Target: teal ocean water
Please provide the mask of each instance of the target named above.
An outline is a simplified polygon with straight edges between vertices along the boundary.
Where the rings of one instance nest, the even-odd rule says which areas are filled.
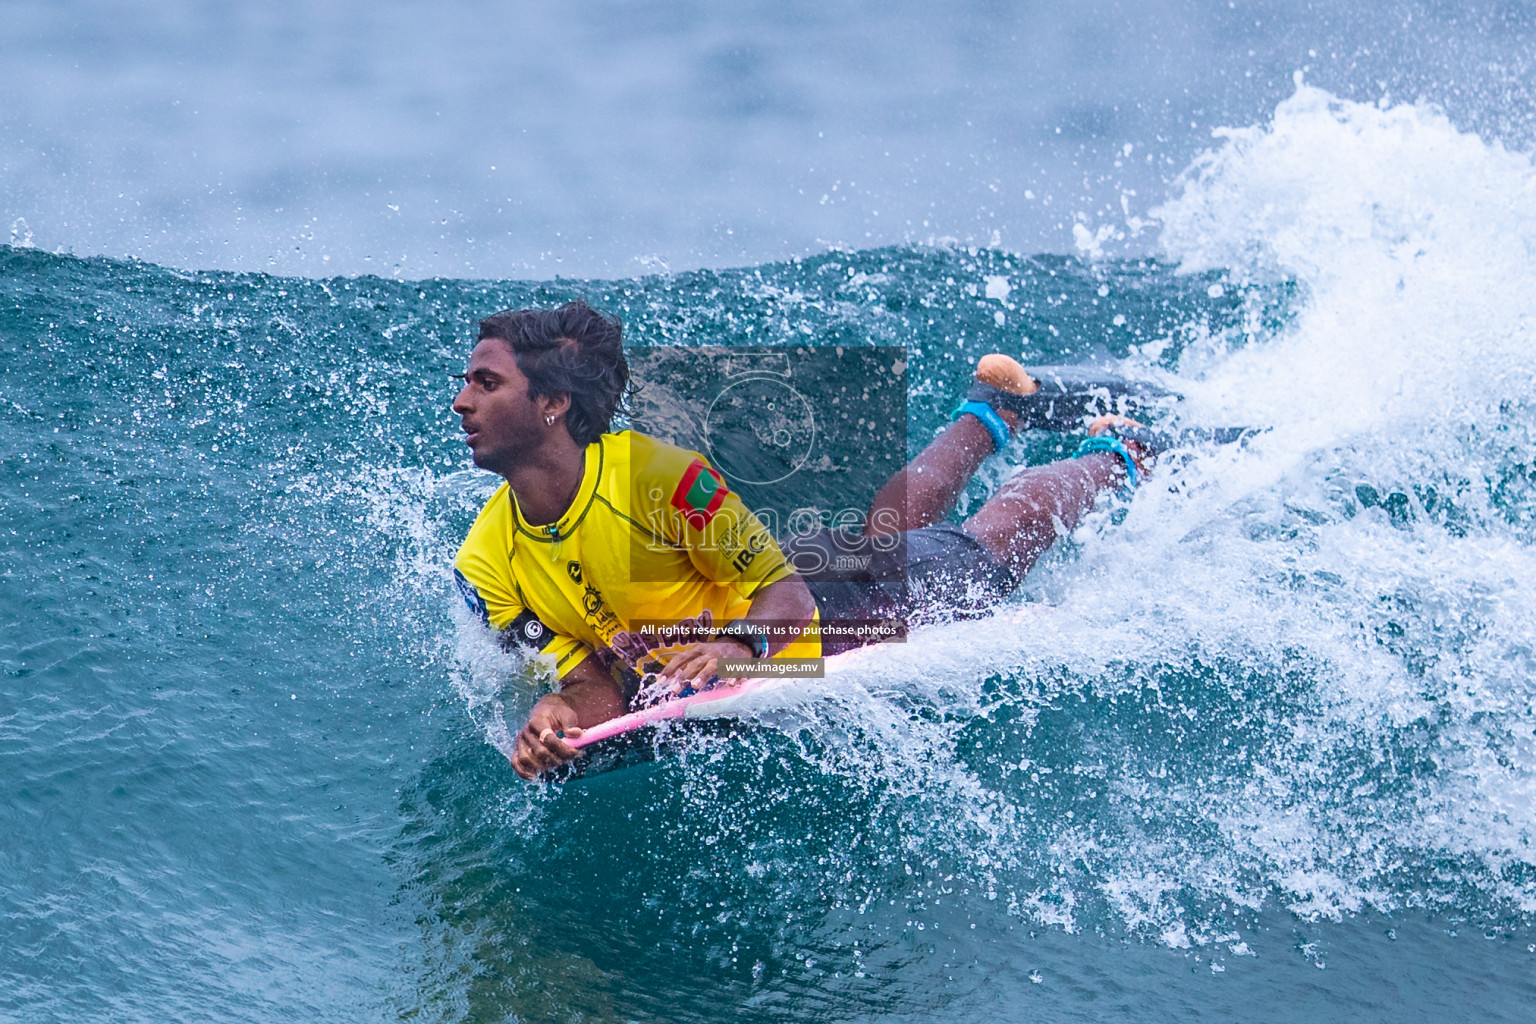
[[[621,280],[302,279],[0,249],[0,1021],[757,1021],[1528,1020],[1536,997],[1536,596],[1535,174],[1529,157],[1464,133],[1427,106],[1348,103],[1303,85],[1262,127],[1231,133],[1190,168],[1157,212],[1157,258],[1070,257],[912,244]],[[994,619],[932,628],[869,655],[753,730],[695,735],[662,762],[553,785],[526,786],[505,763],[508,736],[543,685],[466,620],[447,574],[453,550],[495,481],[470,466],[448,407],[480,314],[581,296],[622,316],[632,345],[905,345],[912,389],[905,427],[913,450],[940,428],[976,357],[999,348],[1032,362],[1091,363],[1151,377],[1188,396],[1166,424],[1268,426],[1250,444],[1176,459],[1130,502],[1110,505],[1057,547]],[[967,504],[1021,462],[1053,457],[1061,440],[1024,437],[986,467]]]

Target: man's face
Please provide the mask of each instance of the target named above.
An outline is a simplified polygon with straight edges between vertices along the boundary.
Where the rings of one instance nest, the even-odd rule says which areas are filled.
[[[524,454],[536,447],[542,425],[536,404],[528,396],[528,381],[519,370],[510,346],[500,339],[488,338],[480,341],[473,350],[465,375],[466,380],[451,407],[460,417],[475,464],[481,468],[504,475],[517,466]]]

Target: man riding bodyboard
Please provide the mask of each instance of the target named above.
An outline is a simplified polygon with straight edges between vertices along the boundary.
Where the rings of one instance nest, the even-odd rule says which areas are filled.
[[[1132,421],[1100,416],[1076,457],[1016,472],[972,517],[958,526],[942,520],[982,461],[1007,442],[1038,383],[1006,355],[986,355],[953,423],[878,491],[860,529],[829,530],[788,538],[782,548],[703,456],[634,431],[608,432],[630,383],[620,323],[577,300],[552,310],[508,310],[485,318],[454,404],[476,465],[505,479],[479,514],[455,560],[455,578],[468,605],[510,645],[535,650],[553,659],[560,689],[539,699],[517,737],[511,765],[526,780],[581,754],[568,740],[646,700],[711,685],[723,659],[814,658],[824,653],[819,623],[920,618],[982,610],[1009,594],[1060,532],[1074,528],[1102,491],[1136,482],[1144,471],[1145,446],[1109,434]],[[658,642],[656,625],[685,626]],[[827,654],[862,641],[827,642]]]

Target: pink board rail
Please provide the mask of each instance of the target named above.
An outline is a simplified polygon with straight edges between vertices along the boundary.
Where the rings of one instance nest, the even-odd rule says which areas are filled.
[[[762,695],[762,691],[777,689],[784,680],[775,679],[752,679],[735,686],[718,688],[671,700],[614,718],[584,731],[580,737],[566,739],[571,746],[580,748],[643,728],[678,719],[728,716],[748,709],[756,703],[752,698]]]

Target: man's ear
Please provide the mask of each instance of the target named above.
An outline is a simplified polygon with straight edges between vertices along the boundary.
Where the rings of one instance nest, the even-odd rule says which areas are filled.
[[[552,395],[541,395],[537,400],[541,418],[548,418],[552,416],[557,419],[565,414],[571,408],[571,395],[566,392],[560,392]]]

